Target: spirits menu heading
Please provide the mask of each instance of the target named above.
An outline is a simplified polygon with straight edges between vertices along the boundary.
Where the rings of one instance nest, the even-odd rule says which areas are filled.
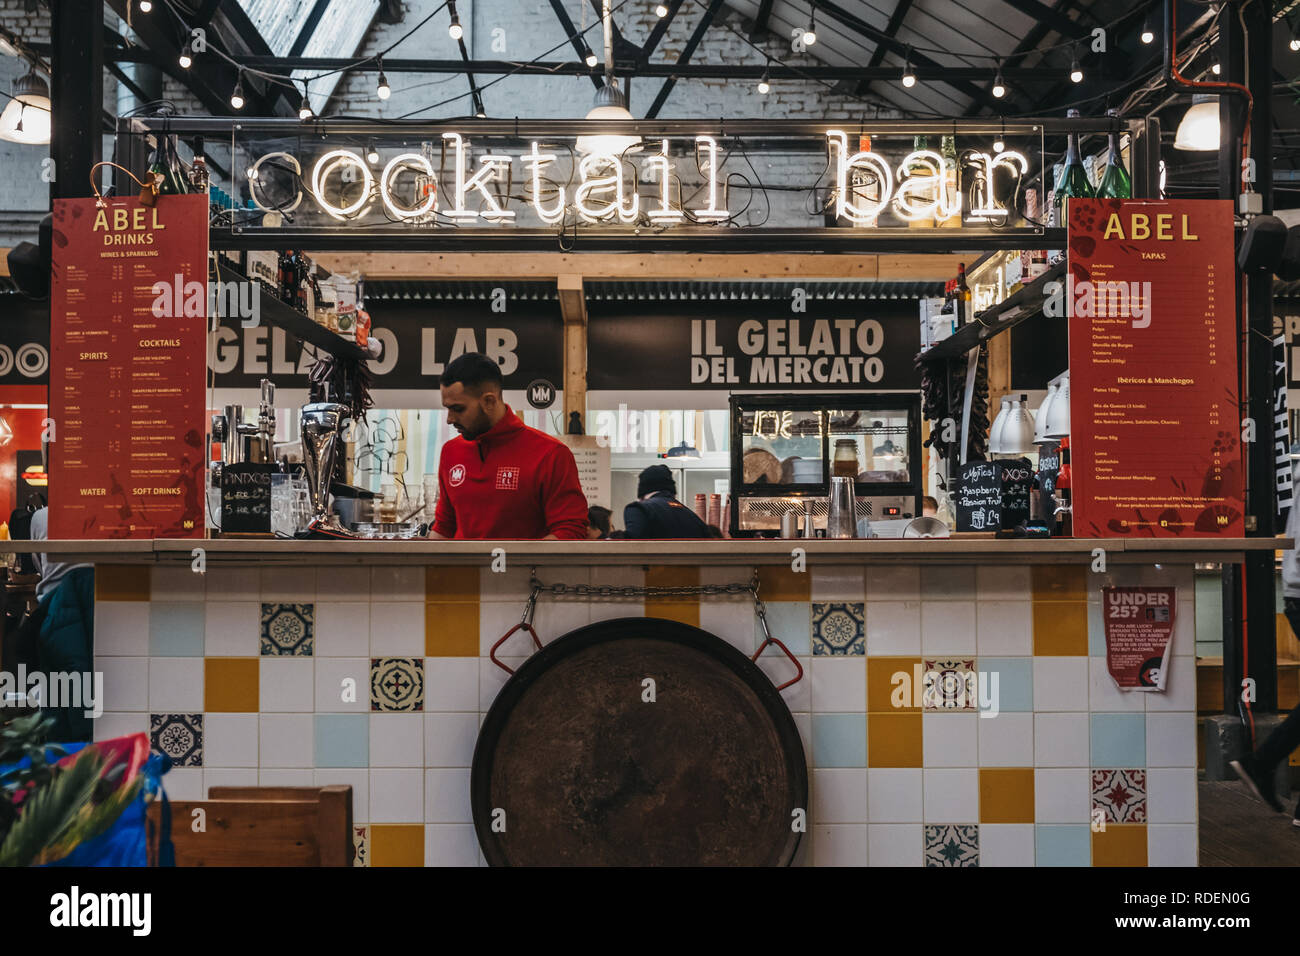
[[[1232,202],[1228,201],[1069,199],[1069,266],[1066,296],[1069,309],[1069,336],[1074,533],[1078,536],[1231,537],[1243,534],[1243,486],[1236,363]]]
[[[206,301],[195,316],[159,297],[156,283],[171,288],[177,281],[206,283],[208,202],[206,196],[161,196],[154,207],[143,206],[135,197],[98,203],[94,198],[55,200],[52,262],[50,412],[54,425],[50,453],[50,539],[203,537],[205,413]]]

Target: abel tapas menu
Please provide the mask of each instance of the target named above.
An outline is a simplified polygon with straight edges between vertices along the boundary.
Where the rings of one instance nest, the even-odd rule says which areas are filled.
[[[1080,537],[1135,536],[1230,537],[1243,534],[1243,471],[1239,425],[1234,301],[1233,212],[1229,200],[1156,200],[1068,199],[1069,265],[1064,291],[1069,327],[1074,534]]]

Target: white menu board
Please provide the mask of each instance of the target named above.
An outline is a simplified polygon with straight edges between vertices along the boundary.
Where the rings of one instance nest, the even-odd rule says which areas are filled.
[[[586,436],[566,435],[560,437],[571,450],[574,456],[581,484],[589,507],[599,505],[609,509],[612,496],[610,448],[599,444],[597,436]]]

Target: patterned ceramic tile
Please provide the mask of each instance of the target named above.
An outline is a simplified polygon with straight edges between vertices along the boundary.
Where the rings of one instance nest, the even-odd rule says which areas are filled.
[[[314,641],[314,605],[307,603],[265,603],[261,603],[261,628],[260,653],[264,656],[312,656]]]
[[[1145,769],[1101,769],[1092,771],[1092,811],[1095,819],[1098,810],[1104,812],[1107,823],[1147,823],[1147,779]]]
[[[175,767],[203,767],[203,715],[198,713],[188,714],[155,714],[150,714],[150,742],[153,751],[167,755]]]
[[[364,826],[357,826],[353,825],[353,844],[355,853],[353,863],[354,867],[369,867],[368,827]]]
[[[392,712],[424,711],[424,668],[422,658],[371,658],[371,710]]]
[[[941,825],[926,825],[924,829],[925,851],[925,866],[930,867],[975,867],[979,865],[979,847],[978,826],[964,825],[940,824]]]
[[[865,656],[865,615],[863,603],[849,602],[815,602],[811,604],[812,624],[812,648],[814,656]]]
[[[923,710],[976,710],[978,706],[978,689],[976,681],[975,659],[953,659],[923,660]]]

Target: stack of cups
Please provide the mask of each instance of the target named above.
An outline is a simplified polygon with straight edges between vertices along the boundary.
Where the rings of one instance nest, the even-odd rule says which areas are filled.
[[[707,522],[707,495],[703,493],[696,493],[694,500],[694,511],[701,520]]]
[[[716,493],[708,496],[708,500],[706,524],[721,527],[721,495]]]
[[[438,494],[438,479],[436,475],[430,475],[426,474],[423,478],[423,498],[424,518],[426,522],[432,523],[434,519],[436,503]]]

